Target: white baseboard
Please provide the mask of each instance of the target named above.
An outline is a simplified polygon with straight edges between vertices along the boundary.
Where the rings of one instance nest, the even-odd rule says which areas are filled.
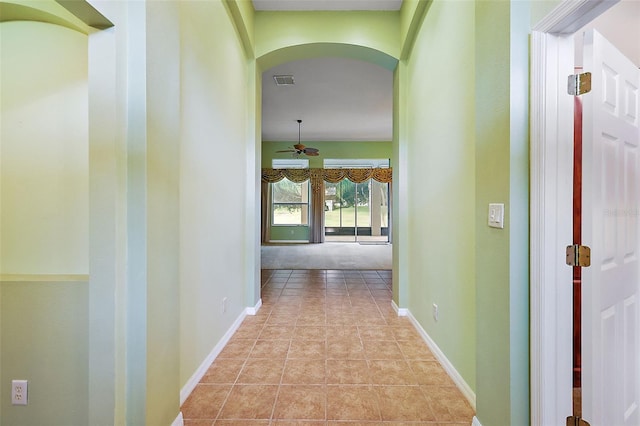
[[[408,309],[404,308],[399,308],[395,302],[395,301],[392,300],[391,303],[394,310],[397,314],[398,316],[403,317],[407,316],[408,314]]]
[[[474,392],[455,368],[442,351],[414,317],[407,309],[407,315],[414,326],[440,363],[470,404],[475,412],[476,406],[476,397]],[[480,425],[479,421],[476,425]]]
[[[172,422],[171,426],[184,426],[184,421],[182,412],[179,412],[178,415],[174,421]]]
[[[477,418],[476,416],[473,417],[472,426],[482,426],[480,422]]]
[[[244,319],[247,315],[247,310],[251,309],[255,310],[255,308],[245,308],[228,330],[193,374],[180,391],[180,405],[182,406],[188,397],[195,388],[205,374],[212,363],[229,341]]]
[[[250,315],[253,316],[257,314],[262,305],[262,301],[260,298],[254,307],[247,307],[245,311],[246,313],[246,315]]]

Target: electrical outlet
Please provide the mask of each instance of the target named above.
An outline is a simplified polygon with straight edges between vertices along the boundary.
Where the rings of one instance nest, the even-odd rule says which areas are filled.
[[[227,297],[224,297],[222,300],[222,313],[226,313],[227,305]]]
[[[12,387],[11,396],[13,405],[27,405],[28,391],[28,380],[12,380]]]
[[[434,320],[437,322],[438,320],[439,314],[438,309],[438,305],[434,303],[432,306],[432,311]]]

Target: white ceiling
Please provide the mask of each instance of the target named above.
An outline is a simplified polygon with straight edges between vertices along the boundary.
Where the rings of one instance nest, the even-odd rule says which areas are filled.
[[[390,141],[392,137],[393,81],[392,71],[371,63],[351,59],[326,57],[308,59],[287,63],[263,72],[262,117],[262,141],[295,141],[298,137],[297,119],[302,119],[301,141]],[[399,10],[403,0],[253,0],[255,10]],[[276,86],[272,76],[277,74],[294,76],[295,86]]]
[[[301,127],[301,140],[306,141],[390,141],[392,137],[393,72],[381,66],[354,59],[325,57],[307,59],[286,63],[265,71],[262,77],[262,139],[266,141],[293,141],[298,139],[298,128],[297,119],[303,120]],[[273,75],[293,75],[295,84],[291,86],[276,86]]]

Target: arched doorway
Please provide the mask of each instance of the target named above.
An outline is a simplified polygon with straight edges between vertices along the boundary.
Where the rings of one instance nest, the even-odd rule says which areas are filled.
[[[263,77],[263,73],[267,74],[271,70],[285,70],[287,64],[298,64],[304,62],[312,62],[317,63],[322,60],[358,63],[360,67],[370,67],[382,70],[389,76],[387,81],[390,100],[388,119],[389,134],[386,138],[389,148],[385,154],[372,153],[372,148],[367,149],[359,142],[352,146],[361,145],[359,150],[363,152],[360,158],[383,157],[390,159],[393,168],[394,162],[391,145],[398,142],[393,139],[393,104],[397,98],[394,94],[394,74],[398,63],[397,59],[385,52],[369,47],[343,43],[305,43],[307,44],[294,45],[274,50],[258,58],[256,69],[256,80],[261,81],[256,86],[256,121],[260,124],[256,125],[256,154],[261,153],[262,157],[256,159],[256,163],[260,161],[262,167],[271,167],[271,158],[264,158],[263,143],[272,143],[263,141],[263,120],[266,112],[261,109],[267,107],[262,97],[264,89],[263,85],[272,83],[271,76]],[[287,117],[291,125],[291,136],[298,136],[297,131],[294,127],[297,116]],[[293,240],[294,234],[299,232],[298,228],[292,228],[286,236]],[[308,140],[327,140],[318,137],[311,128],[312,134]],[[388,223],[386,232],[390,233],[392,213],[389,211]],[[261,200],[257,199],[256,204],[256,211],[260,212]],[[307,233],[300,236],[295,234],[295,239],[306,239]],[[318,162],[309,167],[323,167],[323,162]],[[307,137],[307,129],[303,123],[302,134]],[[343,141],[348,141],[349,135],[345,133],[342,137]],[[369,125],[375,124],[376,120],[371,120]],[[328,154],[330,159],[336,155]],[[259,285],[255,290],[259,293]],[[322,152],[326,154],[330,149]],[[287,144],[282,142],[282,147]],[[255,263],[260,264],[260,259]],[[259,246],[255,252],[259,252]],[[259,276],[258,270],[255,276]]]

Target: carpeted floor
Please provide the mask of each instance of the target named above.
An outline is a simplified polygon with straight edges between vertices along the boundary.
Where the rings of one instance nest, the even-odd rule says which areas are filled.
[[[347,243],[328,242],[320,244],[270,244],[261,246],[261,269],[299,269],[346,270],[350,269],[369,270],[392,270],[392,244],[369,244]]]

